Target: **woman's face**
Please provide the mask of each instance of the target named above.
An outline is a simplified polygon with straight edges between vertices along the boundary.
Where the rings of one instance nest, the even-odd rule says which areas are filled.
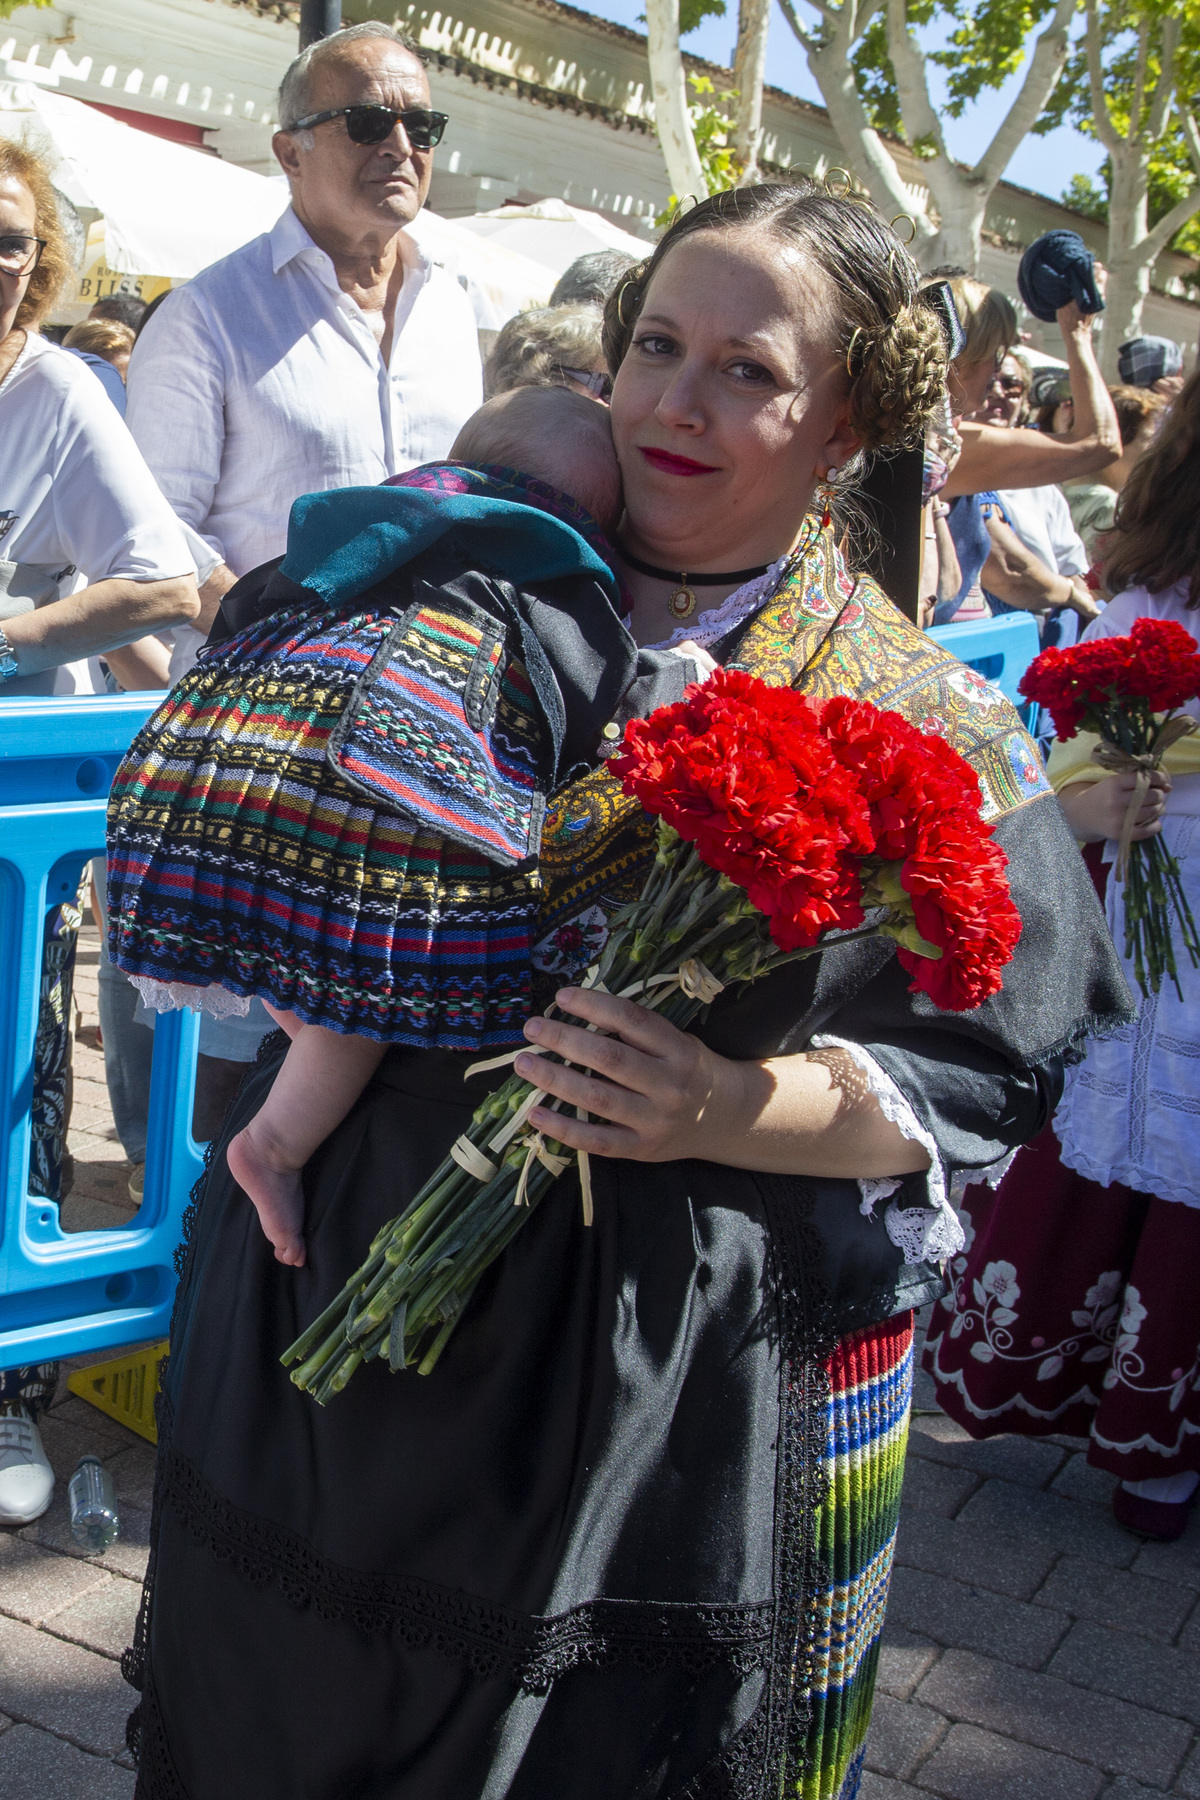
[[[30,238],[36,236],[37,213],[33,196],[22,182],[13,177],[0,178],[0,249],[5,238]],[[25,295],[33,270],[21,275],[10,274],[0,267],[0,342],[7,336],[13,328],[17,311]]]
[[[978,415],[980,422],[1007,428],[1015,426],[1022,410],[1027,389],[1025,374],[1014,356],[1006,356],[987,387],[983,404]]]
[[[631,345],[614,382],[611,404],[613,435],[623,476],[626,508],[624,537],[630,549],[665,567],[704,574],[772,561],[793,545],[817,480],[831,467],[841,467],[859,446],[848,422],[844,361],[832,349],[830,285],[794,248],[758,231],[733,229],[698,233],[671,252],[649,286]]]
[[[972,418],[983,406],[988,390],[1005,358],[992,356],[982,361],[966,363],[959,359],[951,365],[948,380],[952,414],[956,423],[965,418]]]

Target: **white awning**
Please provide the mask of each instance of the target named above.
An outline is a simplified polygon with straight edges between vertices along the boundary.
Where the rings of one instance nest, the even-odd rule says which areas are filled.
[[[270,228],[289,201],[287,186],[198,151],[135,129],[86,104],[29,83],[0,82],[0,132],[13,138],[26,134],[54,159],[54,182],[76,207],[101,214],[105,223],[104,261],[112,271],[187,279]]]
[[[604,249],[622,249],[640,260],[652,254],[653,242],[628,234],[599,212],[578,208],[558,199],[547,199],[525,206],[510,204],[489,212],[454,221],[466,231],[495,245],[516,251],[561,275],[579,256]]]
[[[463,220],[448,220],[424,208],[408,230],[426,255],[441,265],[462,284],[473,305],[478,329],[496,331],[517,313],[546,305],[556,278],[554,270],[502,243],[477,237],[465,229]]]

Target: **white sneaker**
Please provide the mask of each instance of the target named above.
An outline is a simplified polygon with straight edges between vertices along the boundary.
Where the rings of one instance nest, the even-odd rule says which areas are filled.
[[[0,1415],[0,1525],[25,1525],[39,1518],[49,1506],[55,1482],[55,1476],[45,1452],[39,1432],[25,1407],[21,1406],[18,1411]]]

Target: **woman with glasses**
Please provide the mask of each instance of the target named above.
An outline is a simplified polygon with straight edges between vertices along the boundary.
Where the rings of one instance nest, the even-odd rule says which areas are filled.
[[[182,531],[103,389],[85,365],[40,335],[38,329],[73,272],[48,170],[35,153],[18,142],[0,141],[0,560],[0,696],[93,691],[89,660],[104,655],[116,669],[120,647],[161,628],[187,621],[197,612],[194,564]]]
[[[596,305],[570,304],[519,313],[501,329],[484,368],[484,387],[487,398],[518,388],[535,386],[569,386],[606,402],[613,386],[604,361],[602,346],[602,313]]]
[[[32,149],[0,137],[0,714],[8,696],[92,691],[96,657],[102,655],[139,687],[137,652],[118,649],[155,630],[193,617],[198,607],[193,563],[181,530],[103,388],[83,362],[39,335],[38,329],[73,272],[48,170]],[[79,910],[66,905],[53,908],[46,919],[32,1109],[30,1190],[54,1201],[62,1197],[70,1069],[70,1002]],[[53,1370],[0,1369],[0,1524],[24,1524],[45,1512],[55,1482],[35,1424],[37,1411],[53,1392]]]

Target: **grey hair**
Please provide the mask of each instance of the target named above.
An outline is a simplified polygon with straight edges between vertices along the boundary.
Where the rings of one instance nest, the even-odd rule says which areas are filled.
[[[312,112],[311,73],[314,65],[325,58],[342,56],[346,45],[364,39],[383,39],[409,52],[423,64],[426,59],[414,37],[378,21],[368,21],[350,26],[311,44],[296,57],[285,72],[278,94],[278,116],[281,130],[291,131],[298,120]],[[310,133],[303,133],[309,140],[303,148],[312,148]]]
[[[618,249],[607,249],[584,254],[575,260],[560,277],[552,293],[549,304],[553,307],[575,303],[593,304],[603,307],[617,282],[639,259]]]
[[[603,361],[602,342],[603,315],[595,305],[579,304],[536,309],[516,315],[501,329],[484,368],[484,392],[488,398],[523,387],[570,387],[570,380],[563,372],[565,367],[590,370]]]

